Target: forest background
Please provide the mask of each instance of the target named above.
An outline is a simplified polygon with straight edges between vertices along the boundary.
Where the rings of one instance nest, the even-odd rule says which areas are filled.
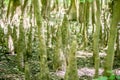
[[[120,49],[120,0],[0,0],[0,80],[120,80]]]

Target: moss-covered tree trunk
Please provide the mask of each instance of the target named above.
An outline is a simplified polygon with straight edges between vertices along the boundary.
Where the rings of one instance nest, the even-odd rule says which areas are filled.
[[[77,69],[77,64],[75,55],[77,50],[77,44],[75,36],[74,36],[70,39],[72,39],[70,46],[68,58],[68,65],[66,69],[65,80],[79,80]]]
[[[16,53],[17,51],[17,56],[18,68],[23,71],[24,69],[24,54],[26,49],[25,44],[25,33],[23,23],[23,12],[21,15],[19,29],[19,35],[17,48]],[[23,50],[23,48],[24,48],[24,49]]]
[[[50,5],[50,0],[41,0],[42,5],[42,9],[41,13],[44,19],[49,18]]]
[[[65,14],[63,21],[61,29],[62,37],[62,47],[63,53],[65,57],[66,62],[66,66],[68,63],[68,51],[69,37],[70,36],[69,33],[70,35],[69,29],[67,16]]]
[[[18,42],[17,49],[16,53],[17,51],[17,56],[18,66],[20,70],[23,70],[24,66],[24,58],[23,54],[25,51],[25,40],[24,29],[22,23],[20,23],[19,30],[20,34],[19,32],[19,37]],[[23,48],[24,46],[24,50]]]
[[[69,8],[68,15],[69,13],[69,20],[77,20],[77,11],[76,4],[76,0],[71,0],[71,4]]]
[[[53,6],[51,10],[52,10],[56,9],[58,12],[59,6],[59,1],[57,0],[53,0]]]
[[[95,18],[94,16],[95,20],[95,28],[96,26],[95,31],[93,35],[93,48],[94,60],[95,66],[94,64],[95,70],[95,77],[98,77],[99,73],[99,63],[100,65],[99,60],[100,60],[99,55],[99,41],[100,27],[100,5],[99,1],[95,0],[93,3],[94,7]]]
[[[56,39],[54,51],[53,62],[54,66],[53,66],[55,70],[61,69],[62,63],[61,59],[59,58],[61,58],[62,46],[62,40],[61,31],[61,27],[59,25],[58,28],[56,35]]]
[[[29,61],[32,56],[32,48],[33,50],[32,45],[32,32],[33,30],[32,23],[31,19],[32,21],[32,12],[31,14],[32,10],[32,4],[30,7],[30,12],[29,10],[30,16],[30,23],[29,21],[30,25],[30,28],[28,30],[28,34],[27,32],[28,36],[26,34],[27,39],[26,44],[26,52],[24,56],[25,68],[25,80],[31,80],[30,66]]]
[[[117,34],[116,45],[117,43],[116,48],[116,54],[115,54],[118,59],[120,59],[120,25],[118,25]]]
[[[117,27],[118,23],[120,20],[120,8],[119,10],[120,6],[120,0],[114,0],[113,4],[114,2],[113,8],[112,19],[110,25],[110,35],[108,39],[108,46],[107,55],[105,60],[104,71],[104,75],[106,76],[110,76],[109,70],[110,71],[111,71],[113,66],[114,58],[114,50],[115,52],[114,48],[116,40],[117,34]]]
[[[83,23],[84,17],[83,19],[84,15],[83,17],[84,13],[84,3],[83,2],[79,2],[79,22],[82,23]]]
[[[25,62],[25,80],[31,80],[30,77],[30,72],[29,63],[27,62]]]
[[[84,3],[80,2],[79,3],[79,14],[78,18],[79,16],[79,21],[81,24],[79,32],[82,34],[83,32],[83,27],[84,17],[83,19],[84,15],[83,17],[84,13]]]
[[[24,56],[23,55],[25,51],[25,37],[24,33],[23,18],[23,11],[22,13],[19,19],[20,19],[19,30],[19,34],[18,38],[19,36],[18,41],[16,35],[17,34],[14,34],[15,33],[17,32],[15,30],[16,30],[14,27],[14,32],[13,34],[10,34],[12,33],[12,30],[10,30],[10,23],[8,26],[8,35],[13,35],[11,36],[13,37],[13,41],[16,40],[17,40],[17,41],[16,42],[18,43],[17,46],[14,46],[16,50],[17,54],[16,59],[16,61],[18,65],[17,65],[19,70],[22,71],[23,71],[24,67]],[[10,21],[11,22],[14,15],[15,11],[18,6],[22,6],[20,5],[20,1],[18,0],[19,1],[13,0],[9,0],[7,12],[7,17],[9,22]],[[14,43],[14,44],[15,45],[17,43]]]
[[[36,21],[38,28],[38,35],[39,45],[38,43],[39,46],[38,51],[39,49],[40,63],[40,69],[39,80],[49,80],[49,72],[47,62],[47,52],[46,47],[45,36],[43,30],[44,27],[42,25],[42,19],[40,11],[40,5],[39,0],[33,0],[34,9]]]
[[[63,0],[63,5],[64,9],[67,9],[68,7],[68,2],[70,1],[66,0]]]

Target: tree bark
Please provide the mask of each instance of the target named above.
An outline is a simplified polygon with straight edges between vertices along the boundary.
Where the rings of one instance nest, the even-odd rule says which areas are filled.
[[[114,3],[113,7],[113,11],[111,24],[110,29],[110,35],[108,41],[108,46],[107,55],[105,61],[105,63],[104,66],[105,64],[104,69],[104,75],[106,76],[110,76],[110,75],[109,71],[113,71],[112,70],[114,59],[114,50],[115,52],[114,48],[116,40],[117,34],[117,27],[118,23],[120,20],[120,8],[119,10],[120,6],[120,0],[114,0],[114,2],[112,3]]]
[[[68,64],[65,76],[65,80],[79,80],[77,68],[77,64],[75,55],[77,50],[77,44],[76,37],[74,36],[70,39],[72,39],[70,46],[71,46],[69,50],[68,60]]]
[[[62,49],[62,40],[61,31],[61,27],[59,25],[58,28],[56,35],[56,39],[54,53],[54,59],[53,60],[54,64],[54,68],[55,70],[59,70],[61,68],[62,64],[62,62],[60,58],[61,53]]]
[[[76,0],[71,0],[71,4],[69,8],[68,15],[69,13],[69,20],[75,20],[76,22],[77,18],[77,11],[76,4]]]
[[[99,67],[100,63],[98,62],[100,62],[99,53],[99,41],[100,27],[100,4],[98,0],[96,0],[93,2],[94,8],[95,18],[94,16],[95,20],[95,27],[96,27],[95,31],[93,35],[93,50],[94,60],[95,66],[94,64],[95,70],[95,75],[94,75],[96,79],[98,77],[99,73]]]
[[[40,59],[40,68],[39,79],[42,80],[49,80],[49,72],[47,62],[47,53],[46,46],[45,37],[43,32],[43,28],[44,28],[42,25],[42,18],[40,13],[40,9],[38,8],[40,8],[39,4],[40,6],[39,0],[33,0],[34,9],[36,21],[38,28],[38,32],[39,46],[38,45],[39,49],[38,47]]]

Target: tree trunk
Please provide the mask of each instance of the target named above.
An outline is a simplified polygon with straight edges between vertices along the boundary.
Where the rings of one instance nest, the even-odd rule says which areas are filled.
[[[87,47],[88,45],[88,31],[86,30],[88,30],[89,16],[89,2],[87,0],[84,5],[84,12],[83,17],[84,21],[83,22],[83,27],[82,25],[83,29],[83,49]]]
[[[61,68],[62,64],[62,62],[60,58],[61,53],[62,49],[62,40],[61,31],[61,27],[59,25],[58,28],[56,35],[56,39],[54,51],[54,59],[53,60],[54,64],[54,68],[55,70],[59,70]]]
[[[27,62],[25,62],[25,80],[31,80],[30,77],[30,69],[29,71],[30,67],[29,69],[29,63]]]
[[[79,80],[77,69],[77,64],[75,55],[77,50],[77,44],[75,36],[74,36],[70,39],[72,39],[70,46],[71,46],[69,50],[68,63],[68,64],[65,76],[65,80]]]
[[[26,49],[25,46],[25,33],[23,25],[23,15],[22,13],[19,27],[19,36],[18,40],[17,51],[16,50],[17,54],[18,68],[21,70],[23,70],[24,66],[24,54]],[[24,49],[23,50],[23,48],[24,48]]]
[[[42,6],[41,14],[44,19],[49,18],[50,5],[50,0],[41,0]]]
[[[107,55],[105,60],[104,73],[105,76],[110,76],[110,75],[109,71],[111,71],[113,66],[114,58],[114,50],[115,52],[114,48],[116,40],[117,34],[117,27],[118,23],[120,20],[120,8],[119,10],[120,4],[120,0],[114,0],[113,10],[112,19],[110,27],[110,35],[108,41],[108,46]]]
[[[95,31],[93,35],[93,49],[94,59],[95,67],[94,65],[95,69],[95,78],[97,78],[99,74],[99,64],[100,66],[99,59],[100,61],[99,56],[99,41],[100,27],[100,5],[99,1],[95,0],[93,3],[94,7],[95,18],[94,16],[95,20],[95,27],[96,27]]]
[[[77,18],[77,11],[76,4],[76,0],[71,0],[71,4],[69,8],[68,15],[69,13],[69,20],[75,20],[76,22]]]
[[[40,6],[39,7],[40,4],[38,0],[33,0],[34,9],[36,21],[38,28],[38,32],[39,46],[38,45],[39,49],[38,47],[40,59],[40,68],[39,79],[42,80],[49,80],[49,72],[47,62],[47,53],[46,46],[45,37],[43,33],[43,29],[44,27],[42,25],[42,18],[40,12],[40,8],[39,10]]]
[[[65,58],[66,62],[66,66],[68,63],[68,57],[67,59],[68,55],[68,49],[69,39],[70,33],[69,35],[70,32],[69,31],[68,20],[66,15],[64,15],[64,17],[61,30],[62,36],[62,46],[63,50],[62,48]]]

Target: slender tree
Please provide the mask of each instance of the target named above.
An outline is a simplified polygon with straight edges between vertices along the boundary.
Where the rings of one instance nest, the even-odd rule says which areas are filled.
[[[31,80],[30,77],[30,69],[29,71],[30,67],[29,69],[29,63],[27,62],[25,62],[25,80]]]
[[[118,23],[120,20],[120,14],[119,16],[120,12],[120,8],[119,10],[120,4],[120,0],[114,0],[113,3],[112,19],[110,25],[110,35],[108,39],[108,44],[107,55],[105,60],[104,71],[104,75],[109,76],[110,76],[109,70],[110,71],[111,71],[113,66],[114,58],[114,50],[115,52],[114,48],[116,40],[117,34],[117,27]]]
[[[95,31],[93,35],[93,52],[94,56],[95,70],[95,77],[98,77],[99,73],[98,75],[99,71],[99,63],[100,65],[99,60],[99,41],[100,27],[100,2],[97,0],[96,0],[93,2],[94,8],[95,18],[94,16],[95,20],[95,28],[96,26]]]
[[[21,15],[20,23],[19,28],[19,37],[18,42],[17,49],[16,53],[17,51],[17,56],[18,68],[23,71],[24,65],[24,58],[25,48],[26,50],[25,45],[25,33],[23,25],[23,16]],[[24,46],[24,50],[23,48]]]
[[[47,18],[49,18],[50,4],[50,0],[41,0],[42,5],[42,9],[41,13],[44,19]]]
[[[69,19],[72,20],[77,20],[77,11],[76,4],[76,0],[71,0],[71,4],[69,8],[68,15],[69,13]]]
[[[70,27],[68,25],[68,20],[66,15],[65,14],[63,21],[61,29],[62,39],[62,46],[63,50],[62,48],[65,58],[66,62],[66,66],[68,63],[68,57],[67,59],[68,55],[68,46],[69,42],[70,30],[69,31]]]
[[[69,50],[68,63],[68,64],[65,76],[65,80],[79,80],[77,69],[76,57],[75,56],[77,50],[77,46],[76,37],[74,36],[70,39],[72,39],[70,46],[71,46]]]
[[[38,32],[39,46],[38,51],[39,49],[40,63],[40,72],[39,79],[42,80],[49,80],[49,72],[47,62],[47,53],[46,46],[45,37],[43,33],[42,19],[40,11],[39,7],[40,9],[40,4],[39,0],[33,0],[33,3],[35,15],[36,21],[38,28]]]
[[[59,25],[58,28],[56,35],[56,39],[54,53],[54,58],[53,56],[54,60],[53,58],[54,65],[54,69],[57,70],[61,68],[62,64],[60,57],[62,50],[62,40],[61,31],[61,27]]]
[[[82,24],[83,30],[83,34],[82,32],[83,36],[83,49],[87,47],[88,45],[88,30],[89,16],[89,2],[87,1],[85,1],[84,5],[83,18],[83,26]]]

